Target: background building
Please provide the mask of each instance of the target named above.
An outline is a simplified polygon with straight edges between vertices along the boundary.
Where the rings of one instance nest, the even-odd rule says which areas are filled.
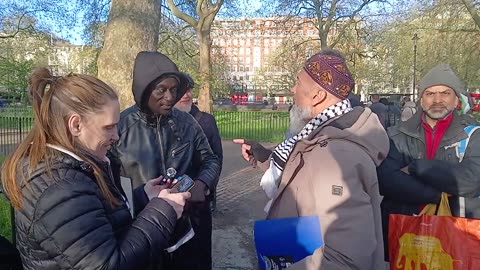
[[[282,97],[290,95],[283,90],[284,86],[273,83],[271,79],[276,76],[285,76],[287,71],[280,67],[268,66],[269,55],[275,52],[276,49],[284,45],[287,41],[293,37],[307,39],[315,38],[317,31],[312,23],[310,19],[275,17],[276,18],[261,18],[219,19],[215,20],[212,30],[212,36],[213,44],[212,57],[224,57],[225,68],[230,75],[228,79],[232,89],[233,94],[238,93],[248,93],[249,96],[248,101],[260,101],[264,100],[269,96],[275,96],[279,103],[288,102],[287,98]],[[305,52],[307,57],[313,53],[313,49]],[[259,71],[266,71],[269,77],[265,77],[265,72]],[[275,95],[269,94],[273,91],[277,94]],[[302,62],[306,59],[298,59]],[[292,61],[297,61],[297,59],[292,59]]]

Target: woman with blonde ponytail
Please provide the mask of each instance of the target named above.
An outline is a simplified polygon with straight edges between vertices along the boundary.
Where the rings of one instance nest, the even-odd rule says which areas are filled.
[[[136,219],[132,220],[125,197],[118,180],[114,179],[109,160],[106,155],[111,146],[118,140],[117,129],[120,108],[116,92],[103,82],[91,76],[79,74],[71,74],[61,77],[53,76],[47,68],[41,68],[33,72],[29,80],[29,91],[32,99],[34,122],[32,130],[3,165],[1,178],[4,191],[15,208],[17,243],[24,269],[147,269],[156,262],[167,245],[177,220],[181,216],[185,202],[190,193],[172,193],[160,185],[161,178],[151,179],[143,188],[150,201]]]

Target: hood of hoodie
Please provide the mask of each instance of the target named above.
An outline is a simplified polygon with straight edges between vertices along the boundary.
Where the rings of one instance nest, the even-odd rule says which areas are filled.
[[[188,84],[188,78],[182,73],[179,70],[175,63],[166,56],[158,52],[151,52],[143,51],[139,52],[135,60],[133,71],[133,82],[132,89],[135,102],[141,111],[149,111],[142,107],[143,106],[142,101],[147,98],[143,96],[148,93],[149,88],[153,87],[153,82],[163,76],[173,75],[179,79],[179,83],[177,87],[177,94],[175,103],[185,94]]]
[[[306,144],[311,144],[312,146],[324,140],[334,139],[347,140],[354,143],[364,150],[372,159],[378,167],[386,157],[389,150],[389,139],[385,130],[381,124],[378,118],[369,108],[355,107],[353,111],[331,120],[323,126],[314,131],[310,135],[305,141]]]

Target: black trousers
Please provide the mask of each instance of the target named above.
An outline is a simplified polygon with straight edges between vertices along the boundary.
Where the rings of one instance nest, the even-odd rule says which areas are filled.
[[[172,253],[166,255],[164,269],[187,270],[212,270],[212,215],[210,210],[209,201],[207,201],[200,203],[191,203],[186,205],[186,212],[190,217],[195,236],[181,247]]]

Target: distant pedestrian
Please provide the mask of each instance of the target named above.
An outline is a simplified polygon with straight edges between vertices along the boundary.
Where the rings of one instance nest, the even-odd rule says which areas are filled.
[[[406,97],[404,104],[401,111],[401,121],[406,121],[412,117],[416,112],[417,110],[417,104],[416,106],[415,102],[411,101],[409,97]]]
[[[388,109],[386,105],[384,103],[380,102],[380,97],[378,94],[375,94],[371,95],[371,100],[372,104],[369,107],[372,112],[376,114],[380,121],[380,122],[384,128],[387,128],[388,113]]]

